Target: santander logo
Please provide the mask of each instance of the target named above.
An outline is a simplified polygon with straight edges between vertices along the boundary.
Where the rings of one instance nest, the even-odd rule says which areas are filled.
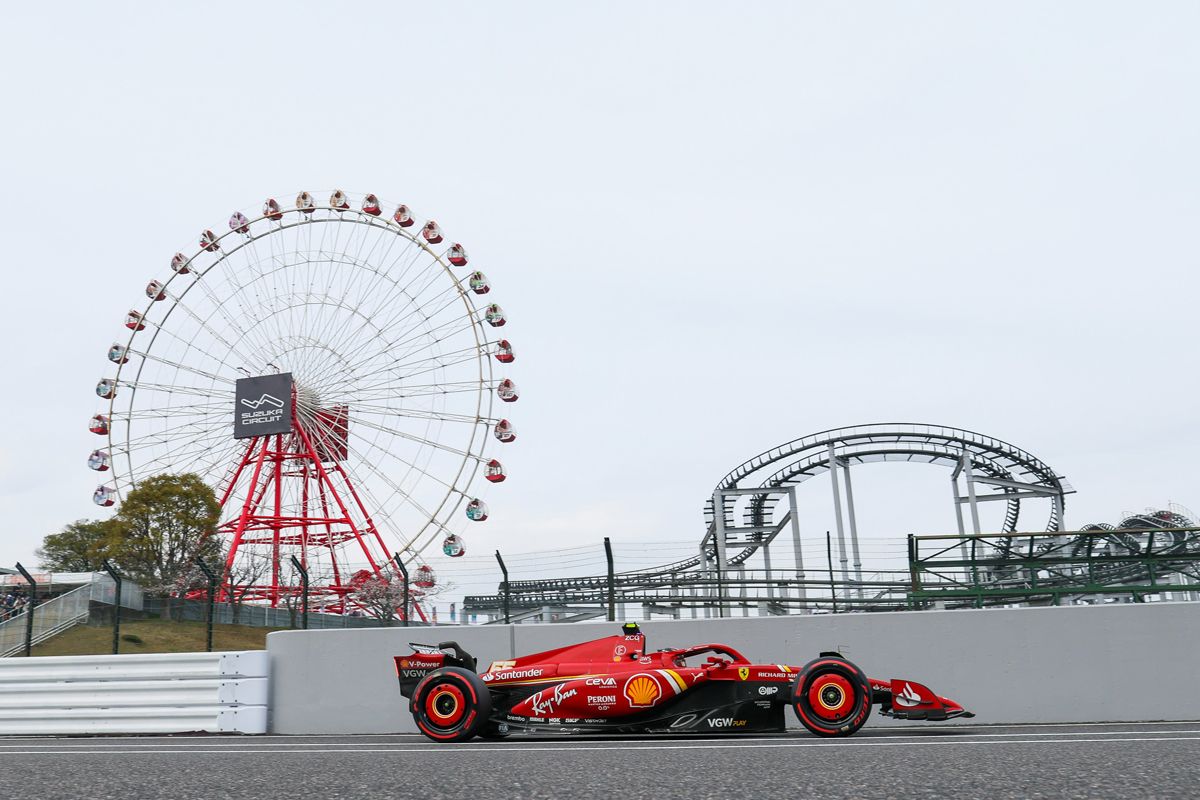
[[[898,694],[894,696],[893,701],[895,705],[907,707],[914,707],[922,704],[922,700],[918,693],[914,690],[910,684],[906,682],[902,691]]]

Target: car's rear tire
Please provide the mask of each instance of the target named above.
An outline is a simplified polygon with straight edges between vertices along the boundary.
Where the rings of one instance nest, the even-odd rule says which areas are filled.
[[[792,706],[802,725],[815,735],[827,737],[848,736],[858,731],[866,721],[870,713],[872,693],[868,677],[855,665],[842,657],[826,656],[810,662],[799,672],[793,684]]]
[[[470,740],[487,724],[492,708],[491,697],[487,686],[474,672],[456,667],[444,667],[427,674],[415,688],[409,705],[418,729],[431,740],[442,742],[460,742]]]

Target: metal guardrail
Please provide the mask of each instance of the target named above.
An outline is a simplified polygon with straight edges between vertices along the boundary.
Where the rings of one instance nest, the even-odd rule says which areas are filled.
[[[1047,601],[1059,605],[1064,597],[1113,596],[1126,595],[1138,602],[1148,595],[1169,594],[1183,599],[1200,592],[1200,528],[1144,528],[1041,533],[909,537],[911,596],[916,608],[937,602],[949,607],[969,605],[977,606]]]
[[[57,734],[219,732],[266,733],[267,725],[269,663],[266,651],[247,652],[50,657],[31,659],[13,659],[0,662],[0,734],[46,735]]]
[[[508,601],[511,609],[522,610],[553,608],[558,613],[585,613],[589,607],[606,609],[610,603],[653,606],[661,612],[670,609],[680,612],[707,610],[716,616],[740,615],[753,606],[761,614],[775,615],[819,611],[876,611],[905,610],[911,607],[909,573],[902,571],[874,573],[862,581],[843,581],[839,573],[826,570],[809,570],[801,576],[794,570],[757,570],[737,569],[717,575],[714,571],[654,575],[634,587],[593,585],[550,582],[537,591],[519,590],[516,581],[511,586]],[[505,600],[503,592],[492,595],[472,595],[465,598],[464,611],[497,616]]]
[[[1126,529],[909,537],[909,571],[876,572],[862,580],[847,580],[834,569],[810,569],[805,572],[752,570],[737,566],[719,572],[712,568],[687,571],[630,573],[502,583],[498,594],[467,596],[463,612],[497,617],[505,604],[523,619],[540,614],[564,621],[614,603],[638,605],[656,614],[721,616],[748,615],[753,608],[759,615],[975,607],[1022,604],[1098,603],[1121,599],[1200,599],[1200,528]]]
[[[303,615],[299,609],[292,611],[284,607],[274,608],[264,605],[242,604],[235,610],[235,604],[213,603],[213,623],[218,624],[236,624],[246,626],[284,628],[301,627]],[[167,599],[147,596],[144,600],[144,610],[148,613],[185,621],[206,621],[207,603],[195,600]],[[330,629],[382,627],[384,623],[373,617],[354,617],[311,610],[308,616],[310,629]],[[394,626],[400,626],[400,621],[393,621]],[[414,620],[410,624],[414,625],[422,624]]]
[[[88,620],[94,585],[88,584],[36,605],[34,618],[32,645],[38,644],[77,624]],[[6,658],[24,650],[26,636],[26,616],[29,611],[23,611],[0,624],[0,658]]]

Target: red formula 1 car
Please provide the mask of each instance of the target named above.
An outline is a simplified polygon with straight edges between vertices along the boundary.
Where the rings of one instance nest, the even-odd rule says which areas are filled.
[[[849,736],[864,724],[874,703],[883,715],[900,719],[935,720],[975,716],[953,701],[936,695],[921,683],[905,679],[875,680],[837,653],[827,652],[804,666],[753,663],[728,645],[712,644],[647,652],[645,636],[634,623],[626,623],[622,634],[493,664],[480,675],[474,658],[452,641],[433,646],[413,644],[414,653],[394,658],[401,691],[420,730],[431,740],[453,742],[475,737],[500,738],[515,732],[650,734],[782,732],[785,728],[784,708],[791,706],[804,727],[819,736]]]

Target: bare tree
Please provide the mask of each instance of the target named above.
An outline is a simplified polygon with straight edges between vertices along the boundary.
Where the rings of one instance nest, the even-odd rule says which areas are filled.
[[[225,587],[228,601],[231,605],[232,622],[237,625],[240,620],[242,602],[246,596],[254,587],[259,585],[270,569],[270,564],[267,558],[252,558],[240,558],[225,576]]]
[[[302,604],[302,598],[299,590],[288,587],[282,598],[283,605],[287,609],[289,617],[289,627],[293,629],[297,628],[298,613]]]
[[[406,600],[403,577],[385,571],[366,579],[359,585],[354,594],[354,599],[374,616],[380,620],[384,626],[392,625],[402,615]]]

